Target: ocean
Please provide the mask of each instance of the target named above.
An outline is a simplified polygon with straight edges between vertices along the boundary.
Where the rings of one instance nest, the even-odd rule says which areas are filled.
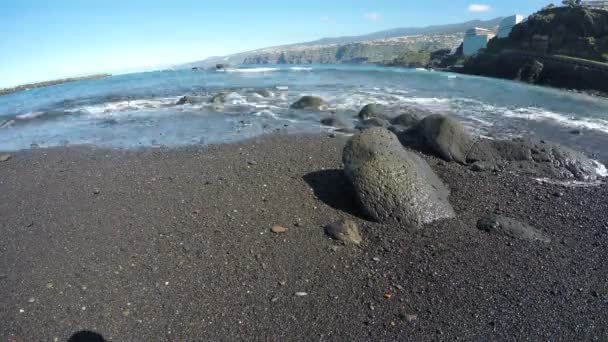
[[[431,112],[452,114],[475,134],[492,138],[533,137],[562,143],[603,161],[608,159],[608,99],[556,89],[503,80],[423,70],[369,66],[324,65],[302,66],[241,67],[225,71],[207,70],[168,70],[115,76],[102,79],[81,81],[31,90],[0,97],[0,150],[9,151],[33,148],[86,144],[107,148],[178,147],[233,142],[277,131],[292,133],[319,133],[335,130],[320,124],[320,119],[334,114],[355,125],[357,112],[366,104],[375,103],[385,106],[388,114],[395,115],[404,107],[417,107]],[[291,110],[288,106],[304,95],[322,96],[330,106],[322,112]],[[226,105],[218,107],[208,102],[218,92],[227,92]],[[193,96],[194,103],[182,105],[176,104],[183,95]]]

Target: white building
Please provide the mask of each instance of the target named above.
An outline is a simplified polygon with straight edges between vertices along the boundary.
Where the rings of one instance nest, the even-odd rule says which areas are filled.
[[[588,1],[582,1],[582,5],[589,8],[599,9],[603,9],[608,10],[608,1],[604,0],[590,0]]]
[[[466,31],[464,40],[463,45],[463,54],[466,56],[470,56],[476,54],[478,51],[487,47],[487,43],[496,35],[492,31],[485,29],[476,27]]]
[[[507,38],[511,32],[514,26],[520,23],[525,19],[522,15],[514,15],[506,18],[502,20],[499,26],[499,30],[497,36],[499,38]]]

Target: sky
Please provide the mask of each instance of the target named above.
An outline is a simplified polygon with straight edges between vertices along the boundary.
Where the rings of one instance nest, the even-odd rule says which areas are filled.
[[[363,34],[398,27],[414,27],[462,22],[474,19],[488,19],[517,13],[528,15],[554,1],[542,0],[430,0],[420,1],[398,0],[309,0],[296,2],[281,0],[174,0],[170,1],[148,0],[0,0],[0,88],[26,83],[101,72],[120,73],[156,68],[265,47],[314,40],[325,37]]]

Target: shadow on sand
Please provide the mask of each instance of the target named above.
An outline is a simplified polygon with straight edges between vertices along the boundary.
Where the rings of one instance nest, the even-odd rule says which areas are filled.
[[[347,213],[365,220],[369,220],[359,207],[355,190],[350,182],[342,170],[335,169],[333,170],[326,170],[313,172],[305,175],[303,178],[312,188],[316,197],[323,202],[333,208]]]
[[[71,336],[68,340],[67,342],[106,342],[106,341],[103,337],[103,336],[97,333],[89,331],[79,331]]]

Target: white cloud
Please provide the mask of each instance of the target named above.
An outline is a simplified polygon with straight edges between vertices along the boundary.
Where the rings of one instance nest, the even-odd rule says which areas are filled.
[[[381,17],[380,14],[379,14],[375,12],[364,13],[364,18],[371,21],[379,21]]]
[[[468,11],[470,12],[477,13],[488,12],[492,10],[492,8],[490,5],[480,4],[471,4],[470,6],[469,4]]]

